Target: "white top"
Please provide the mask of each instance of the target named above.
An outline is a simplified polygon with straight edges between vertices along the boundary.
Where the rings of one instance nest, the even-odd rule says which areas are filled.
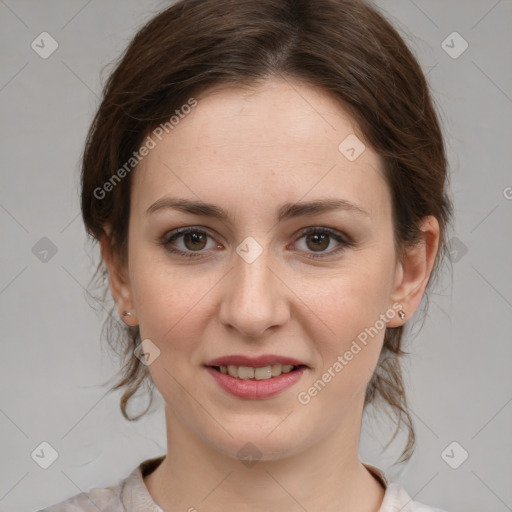
[[[126,477],[115,485],[107,488],[93,488],[87,493],[80,493],[52,506],[38,511],[39,512],[98,512],[98,510],[107,512],[166,512],[154,502],[144,482],[143,478],[154,470],[161,463],[165,455],[159,457],[145,460]],[[362,462],[365,467],[382,483],[386,490],[379,512],[446,512],[441,509],[428,506],[412,500],[402,486],[397,482],[391,482],[383,471],[375,466]]]

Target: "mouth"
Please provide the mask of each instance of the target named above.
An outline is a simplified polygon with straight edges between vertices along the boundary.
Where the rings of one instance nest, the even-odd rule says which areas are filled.
[[[306,367],[306,365],[276,364],[257,367],[230,365],[209,366],[220,373],[236,378],[244,380],[266,380],[278,377],[284,374],[290,373]]]
[[[204,365],[221,389],[239,398],[246,399],[261,399],[274,397],[297,383],[308,368],[310,367],[301,361],[287,357],[275,355],[264,355],[257,357],[249,357],[241,355],[235,355],[221,357],[210,361]]]

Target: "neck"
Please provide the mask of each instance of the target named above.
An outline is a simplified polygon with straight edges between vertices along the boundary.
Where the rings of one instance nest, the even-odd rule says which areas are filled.
[[[176,510],[210,512],[218,511],[257,512],[261,511],[278,512],[292,508],[309,512],[347,512],[355,510],[362,512],[378,512],[386,491],[361,463],[358,454],[360,425],[344,425],[307,449],[293,455],[275,460],[262,460],[249,464],[223,454],[197,437],[166,406],[166,415],[168,439],[168,454],[155,471],[145,477],[144,481],[154,501],[166,511]]]

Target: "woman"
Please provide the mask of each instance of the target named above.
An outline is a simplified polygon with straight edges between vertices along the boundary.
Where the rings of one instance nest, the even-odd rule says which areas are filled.
[[[120,407],[128,420],[128,401],[143,382],[152,381],[165,400],[168,454],[143,462],[115,486],[79,494],[45,511],[242,510],[425,511],[439,510],[412,500],[405,490],[376,467],[359,461],[358,449],[363,411],[370,404],[387,405],[410,430],[401,460],[407,460],[414,450],[414,432],[407,406],[400,366],[403,326],[416,312],[445,252],[445,235],[452,209],[446,190],[447,163],[442,135],[424,75],[400,36],[375,8],[359,0],[261,0],[182,0],[152,19],[136,35],[110,77],[87,140],[82,167],[82,213],[88,231],[100,244],[103,261],[97,272],[107,274],[117,313],[125,324],[123,377],[113,389],[124,388]]]

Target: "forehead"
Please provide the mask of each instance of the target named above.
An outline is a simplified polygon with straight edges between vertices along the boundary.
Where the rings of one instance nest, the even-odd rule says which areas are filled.
[[[221,86],[197,96],[197,105],[189,110],[170,131],[160,136],[161,141],[153,135],[155,146],[139,165],[135,173],[132,192],[134,210],[146,209],[153,202],[166,194],[217,203],[221,202],[239,213],[243,213],[243,206],[262,209],[271,207],[271,203],[323,197],[341,198],[366,205],[368,210],[382,212],[389,209],[390,196],[383,175],[380,157],[364,142],[355,122],[336,100],[320,89],[300,82],[285,80],[270,80],[257,86],[248,88]],[[347,145],[362,153],[355,160],[347,158]]]

